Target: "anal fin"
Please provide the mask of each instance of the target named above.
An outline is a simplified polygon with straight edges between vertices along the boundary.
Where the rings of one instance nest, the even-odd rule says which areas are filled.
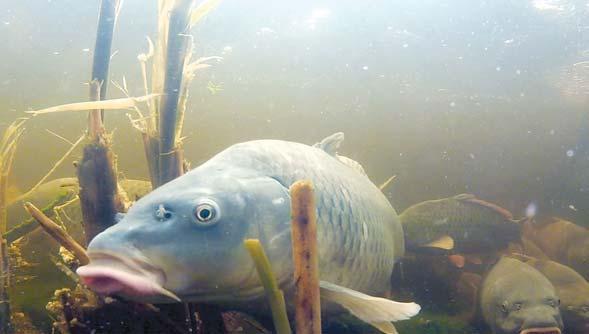
[[[409,303],[398,302],[382,298],[370,296],[357,291],[340,286],[329,282],[321,281],[320,283],[321,297],[322,299],[336,303],[340,305],[356,317],[380,330],[381,332],[389,334],[397,334],[396,327],[390,322],[408,319],[417,314],[421,309],[419,305],[411,302]]]

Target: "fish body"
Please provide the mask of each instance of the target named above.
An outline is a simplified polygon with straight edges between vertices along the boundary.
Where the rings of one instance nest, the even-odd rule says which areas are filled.
[[[532,266],[544,275],[553,285],[560,300],[560,308],[565,327],[571,333],[585,333],[589,332],[589,283],[579,274],[571,268],[553,261],[547,260],[541,260],[529,258],[524,261]]]
[[[401,213],[399,217],[404,230],[407,250],[416,251],[423,250],[427,248],[442,248],[457,253],[477,253],[498,250],[504,248],[511,242],[519,239],[521,228],[508,211],[493,204],[478,199],[472,195],[462,194],[452,197],[427,201],[413,205]]]
[[[293,298],[294,288],[290,225],[290,185],[299,179],[311,180],[314,186],[317,214],[317,232],[322,295],[387,333],[394,333],[389,321],[409,318],[420,310],[414,303],[397,303],[380,298],[371,300],[369,295],[384,295],[389,289],[390,276],[396,260],[404,254],[403,234],[396,212],[382,193],[366,176],[336,157],[335,150],[343,139],[343,134],[335,134],[313,147],[298,143],[275,140],[259,140],[233,145],[197,168],[155,190],[135,203],[120,222],[97,236],[89,245],[90,264],[77,270],[85,283],[97,292],[120,294],[136,299],[170,303],[172,294],[183,301],[215,303],[236,309],[247,303],[250,309],[261,309],[265,303],[263,290],[251,259],[243,246],[243,239],[255,238],[262,242],[280,287],[285,291],[287,301]],[[370,306],[387,308],[391,316],[376,316]],[[325,303],[324,310],[332,309],[334,303]],[[376,306],[376,300],[384,304]]]
[[[535,245],[550,259],[569,266],[580,274],[587,280],[589,280],[589,230],[572,222],[556,217],[551,217],[540,221],[524,223],[523,236]]]
[[[547,278],[531,266],[514,258],[502,257],[484,278],[480,293],[480,311],[484,320],[491,329],[494,334],[530,334],[534,333],[555,334],[560,334],[563,328],[563,323],[559,309],[558,297],[554,287]]]

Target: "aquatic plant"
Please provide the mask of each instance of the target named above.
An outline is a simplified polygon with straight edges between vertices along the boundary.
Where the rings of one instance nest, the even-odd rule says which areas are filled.
[[[9,295],[8,294],[8,289],[10,285],[9,260],[7,244],[3,236],[6,232],[7,228],[7,198],[8,178],[11,172],[18,141],[22,135],[24,130],[23,125],[26,119],[19,119],[8,126],[3,135],[0,141],[0,237],[0,266],[0,333],[8,333],[12,332]]]
[[[321,333],[321,314],[319,280],[316,211],[313,187],[311,181],[297,181],[291,185],[290,190],[291,199],[292,235],[292,243],[294,270],[294,280],[296,289],[295,296],[295,316],[297,333],[308,334]]]
[[[156,187],[182,174],[185,169],[182,154],[182,140],[181,133],[188,95],[188,89],[190,84],[195,78],[197,71],[210,67],[209,61],[222,59],[219,57],[203,57],[192,61],[193,38],[190,34],[190,29],[221,2],[218,0],[210,0],[202,2],[198,7],[193,8],[194,0],[158,0],[158,33],[155,44],[148,38],[149,49],[147,53],[143,53],[138,56],[144,83],[145,96],[155,96],[154,101],[147,101],[148,112],[145,118],[139,108],[135,108],[140,118],[132,119],[134,126],[142,132],[152,183]],[[147,64],[151,61],[152,66],[151,77],[151,90],[148,84]]]
[[[290,326],[286,311],[286,306],[284,296],[282,290],[279,289],[268,259],[259,240],[255,239],[248,239],[244,241],[244,246],[248,251],[255,265],[258,275],[266,293],[270,307],[276,333],[281,334],[290,334],[291,332]]]

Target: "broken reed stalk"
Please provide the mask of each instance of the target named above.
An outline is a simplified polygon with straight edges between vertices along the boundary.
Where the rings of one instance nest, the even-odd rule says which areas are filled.
[[[291,330],[286,311],[286,307],[283,292],[279,289],[271,269],[270,263],[259,240],[255,239],[245,239],[244,244],[254,262],[258,275],[266,293],[270,307],[276,333],[281,334],[290,334]]]
[[[58,225],[49,218],[40,210],[31,203],[27,201],[24,206],[27,211],[40,224],[42,228],[62,246],[72,253],[79,261],[81,265],[89,264],[89,258],[84,248],[79,244]]]
[[[79,194],[83,217],[86,242],[89,243],[96,235],[114,224],[114,218],[117,211],[122,211],[125,207],[124,195],[120,193],[118,188],[115,156],[110,147],[110,140],[104,129],[102,110],[91,110],[89,114],[88,129],[88,137],[90,141],[84,148],[82,161],[77,165],[77,171],[80,187]],[[103,100],[106,95],[108,73],[110,61],[112,40],[117,12],[120,2],[119,0],[102,0],[100,10],[94,54],[92,76],[90,84],[90,100],[95,101]]]
[[[183,168],[181,153],[181,148],[176,145],[179,101],[182,86],[184,66],[187,53],[191,40],[189,33],[189,26],[191,9],[195,1],[193,0],[177,0],[175,5],[170,14],[167,43],[164,85],[163,92],[164,94],[160,100],[159,127],[159,178],[157,186],[164,184],[179,176],[183,173]]]
[[[318,256],[316,214],[313,187],[311,181],[297,181],[291,185],[290,190],[291,199],[292,235],[292,246],[294,267],[295,295],[295,325],[297,334],[321,334],[321,319]]]

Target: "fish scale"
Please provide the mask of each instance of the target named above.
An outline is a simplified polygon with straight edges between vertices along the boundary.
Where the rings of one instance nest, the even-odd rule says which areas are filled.
[[[390,273],[392,272],[394,260],[403,255],[393,244],[403,243],[402,236],[395,232],[395,225],[399,223],[396,213],[388,201],[380,191],[368,178],[319,149],[308,150],[306,146],[301,144],[270,140],[262,142],[256,141],[236,145],[224,152],[228,156],[247,156],[246,160],[262,174],[272,175],[284,185],[288,186],[300,179],[312,179],[316,192],[318,227],[318,239],[324,241],[319,243],[320,275],[322,279],[354,289],[368,293],[380,294],[387,291]],[[364,241],[362,237],[362,224],[366,224],[369,234],[376,237]],[[308,168],[318,165],[324,166],[320,169]],[[261,145],[264,149],[252,149]],[[337,274],[345,269],[342,276]],[[365,275],[357,275],[361,271]]]

